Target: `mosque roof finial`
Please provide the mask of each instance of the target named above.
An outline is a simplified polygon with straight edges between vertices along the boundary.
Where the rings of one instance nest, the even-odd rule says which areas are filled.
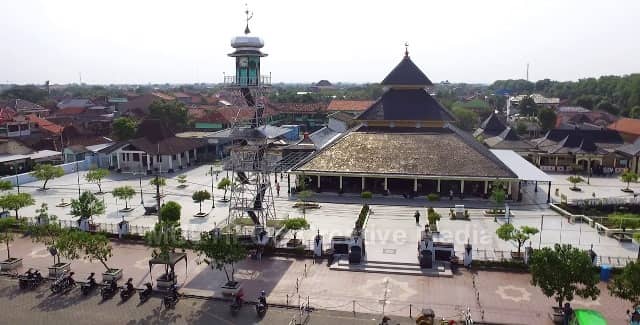
[[[404,47],[405,45],[405,57],[408,57],[409,56],[408,47],[409,46],[408,42],[405,42]]]
[[[244,32],[245,34],[249,34],[250,32],[249,25],[248,25],[253,16],[253,12],[250,12],[248,8],[248,6],[245,2],[245,7],[246,23],[246,27]]]

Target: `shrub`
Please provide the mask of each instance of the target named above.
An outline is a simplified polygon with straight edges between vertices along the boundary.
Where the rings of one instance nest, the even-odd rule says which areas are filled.
[[[439,201],[440,199],[440,195],[436,193],[431,193],[427,195],[427,200],[431,202],[435,201]]]
[[[608,215],[606,220],[607,226],[625,228],[640,228],[640,215],[629,213],[614,213]]]

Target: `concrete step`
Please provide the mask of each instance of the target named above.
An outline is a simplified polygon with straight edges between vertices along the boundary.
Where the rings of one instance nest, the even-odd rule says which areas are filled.
[[[453,277],[453,273],[448,265],[437,263],[437,268],[431,269],[421,269],[418,264],[413,265],[409,265],[409,263],[400,263],[386,262],[382,263],[378,262],[368,262],[357,265],[351,265],[345,260],[341,260],[337,263],[334,263],[330,268],[331,270],[340,271],[362,272],[387,274],[408,275],[424,276],[443,277]]]

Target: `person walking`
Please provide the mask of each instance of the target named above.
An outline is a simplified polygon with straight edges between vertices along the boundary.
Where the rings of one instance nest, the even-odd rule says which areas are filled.
[[[280,185],[277,181],[276,184],[276,189],[277,195],[279,198],[280,190]]]
[[[419,222],[420,214],[418,210],[416,210],[414,216],[416,225],[417,224],[419,224]]]

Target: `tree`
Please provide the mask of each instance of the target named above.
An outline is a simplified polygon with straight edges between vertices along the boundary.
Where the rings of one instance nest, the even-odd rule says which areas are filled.
[[[294,231],[293,232],[294,240],[295,243],[297,240],[297,232],[300,230],[305,229],[305,230],[310,228],[310,224],[308,222],[305,218],[291,218],[286,220],[285,219],[284,225],[285,229]]]
[[[459,128],[467,131],[471,131],[475,128],[477,123],[479,119],[478,115],[473,111],[462,107],[453,107],[452,112],[455,116],[457,120],[456,124]]]
[[[30,175],[41,181],[44,181],[43,185],[41,189],[46,191],[46,186],[48,181],[55,178],[60,177],[64,175],[64,171],[62,167],[45,164],[39,164],[34,166],[34,170]]]
[[[7,255],[7,260],[11,260],[10,249],[10,244],[14,239],[14,234],[10,231],[20,225],[18,221],[14,219],[8,218],[2,218],[0,221],[0,242],[6,243]]]
[[[622,181],[627,183],[627,185],[626,190],[629,191],[630,182],[637,182],[639,176],[635,172],[629,171],[625,171],[620,177]]]
[[[621,272],[614,276],[607,286],[611,295],[631,302],[634,306],[640,304],[640,262],[630,261],[622,270]]]
[[[201,190],[194,192],[192,196],[193,201],[199,203],[199,213],[202,213],[202,202],[211,198],[211,194],[207,191],[205,190]]]
[[[115,138],[120,141],[128,140],[134,137],[137,131],[137,123],[134,119],[127,117],[121,117],[114,120],[112,124],[112,131]]]
[[[526,123],[522,121],[519,120],[516,125],[516,132],[520,135],[524,135],[528,133],[528,128]]]
[[[629,112],[629,117],[632,118],[636,119],[640,118],[640,106],[635,106],[631,108]]]
[[[596,109],[602,111],[607,112],[613,115],[619,115],[620,111],[618,107],[607,100],[603,100],[596,105]]]
[[[234,277],[235,271],[235,264],[245,259],[247,255],[246,249],[241,244],[234,234],[226,234],[222,235],[214,232],[204,232],[201,236],[200,240],[196,245],[195,250],[202,261],[211,267],[212,269],[224,271],[227,279],[227,285],[234,286],[237,284]],[[227,267],[231,268],[230,273]]]
[[[544,108],[538,111],[538,118],[539,124],[543,132],[546,132],[554,128],[556,123],[557,116],[554,110],[550,108]]]
[[[48,215],[48,208],[46,203],[42,203],[41,208],[37,210],[38,216],[39,218],[47,220],[49,222],[27,226],[33,242],[42,243],[50,250],[56,247],[57,240],[65,230],[56,222],[57,218],[55,215]],[[56,255],[54,255],[54,264],[60,263],[60,256],[58,255],[58,259],[56,262]]]
[[[535,115],[537,110],[537,106],[532,96],[523,96],[518,105],[518,108],[521,114],[524,115],[528,116]]]
[[[112,257],[112,247],[108,238],[103,234],[99,234],[83,233],[78,237],[81,241],[80,245],[84,251],[85,258],[89,260],[89,262],[93,262],[93,260],[98,260],[109,272],[111,269],[106,263],[107,260]]]
[[[149,115],[151,118],[160,120],[166,125],[175,130],[183,130],[189,125],[188,111],[183,103],[175,101],[154,101],[149,107]]]
[[[490,199],[495,203],[496,207],[494,210],[496,213],[501,210],[506,198],[506,193],[504,188],[505,186],[503,181],[498,180],[498,181],[493,182],[492,186],[492,190],[491,194]]]
[[[98,194],[99,193],[102,193],[101,184],[102,179],[103,179],[109,175],[109,170],[102,168],[93,168],[87,172],[85,176],[85,179],[89,182],[94,183],[98,186],[99,190]]]
[[[132,198],[135,194],[135,189],[129,186],[123,186],[119,187],[113,188],[112,195],[117,198],[125,201],[125,210],[128,209],[128,200]]]
[[[298,193],[298,197],[302,204],[303,217],[307,218],[306,217],[306,211],[307,203],[311,198],[313,196],[313,192],[309,190],[304,190],[299,192]]]
[[[65,229],[61,231],[54,245],[54,247],[59,255],[60,256],[64,257],[68,260],[75,260],[81,258],[82,240],[83,232],[79,231],[75,229]]]
[[[158,223],[156,223],[153,230],[145,233],[145,241],[149,246],[153,247],[152,258],[159,259],[166,262],[165,265],[165,277],[169,275],[169,260],[171,253],[174,253],[176,248],[184,245],[184,241],[182,236],[182,232],[177,222],[170,220],[171,214],[176,212],[170,212],[176,209],[175,207],[163,210],[160,210],[160,219]],[[176,202],[168,202],[165,206],[170,203],[178,204]],[[180,206],[178,205],[178,216],[179,214]]]
[[[13,183],[10,181],[4,180],[0,180],[0,191],[7,191],[12,189],[13,187]]]
[[[71,202],[71,214],[82,219],[88,219],[95,215],[99,215],[105,213],[105,206],[102,200],[99,200],[94,194],[89,191],[84,191],[81,195],[79,199],[73,199]]]
[[[538,229],[533,227],[527,226],[521,226],[518,230],[513,224],[507,223],[499,227],[496,232],[499,238],[505,241],[512,241],[516,243],[518,248],[517,253],[519,257],[521,253],[521,248],[530,237],[538,233],[539,231]]]
[[[597,268],[593,264],[590,256],[586,251],[582,251],[569,245],[562,245],[556,244],[553,249],[549,247],[545,247],[539,250],[533,252],[530,262],[530,269],[532,277],[531,283],[536,286],[540,287],[544,295],[548,297],[554,297],[560,308],[562,308],[564,302],[573,300],[574,296],[576,295],[585,299],[590,298],[594,300],[598,297],[600,291],[597,286],[599,279]]]
[[[361,198],[363,202],[363,206],[364,204],[365,206],[367,201],[372,199],[373,196],[372,192],[368,191],[365,191],[361,192]]]
[[[9,89],[2,93],[2,98],[13,99],[21,99],[36,103],[40,102],[46,99],[48,95],[46,91],[40,87],[33,85],[26,85],[22,86],[15,86]]]
[[[169,201],[164,204],[160,209],[159,214],[160,221],[165,223],[176,224],[179,222],[181,214],[181,207],[178,203],[173,201]]]
[[[217,189],[222,190],[224,190],[223,200],[221,201],[225,202],[227,201],[226,197],[227,191],[231,185],[231,182],[229,178],[225,177],[221,179],[217,185]]]
[[[161,177],[157,177],[150,180],[150,185],[162,188],[165,186],[166,186],[166,178]]]
[[[578,190],[577,184],[584,182],[584,180],[582,177],[578,176],[569,176],[567,179],[572,185],[571,189],[576,190]]]
[[[15,212],[16,219],[18,219],[18,213],[19,209],[29,206],[34,205],[35,201],[30,194],[26,193],[11,193],[0,197],[0,206],[4,209],[10,210],[14,210]]]

